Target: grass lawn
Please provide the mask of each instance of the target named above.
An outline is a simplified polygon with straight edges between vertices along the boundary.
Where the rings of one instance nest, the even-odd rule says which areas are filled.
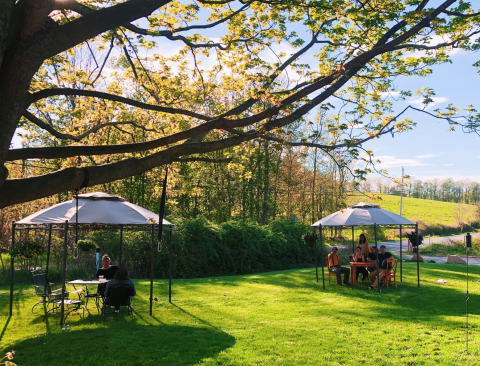
[[[174,304],[160,300],[167,297],[167,282],[155,281],[155,290],[160,301],[154,303],[154,317],[148,315],[148,281],[136,281],[137,295],[134,301],[134,317],[123,315],[110,315],[105,323],[91,306],[85,320],[73,313],[66,321],[71,327],[70,332],[62,332],[59,326],[59,315],[44,317],[38,306],[33,315],[30,309],[36,301],[32,286],[16,286],[15,291],[14,317],[8,318],[8,287],[0,287],[0,342],[4,351],[16,350],[15,363],[20,366],[31,365],[285,365],[433,365],[476,364],[479,358],[480,324],[480,283],[470,281],[470,355],[465,355],[465,266],[457,265],[421,264],[421,289],[416,287],[416,264],[403,263],[403,281],[398,288],[382,289],[382,293],[367,291],[367,284],[340,287],[326,283],[326,291],[314,278],[315,271],[311,269],[295,270],[252,275],[174,281]],[[470,266],[471,279],[480,279],[480,267]],[[447,279],[447,284],[436,283],[439,278]]]
[[[437,224],[455,226],[456,222],[452,212],[459,204],[455,203],[446,202],[408,197],[403,197],[403,204],[402,215],[406,218],[414,222],[420,220],[428,224]],[[373,201],[364,196],[360,197],[354,197],[358,200],[370,202],[380,205],[384,209],[399,214],[400,204],[400,196],[381,194],[378,195],[383,199]],[[467,204],[460,204],[460,205],[466,209],[468,213],[464,219],[464,220],[469,221],[474,218],[475,214],[476,206]]]

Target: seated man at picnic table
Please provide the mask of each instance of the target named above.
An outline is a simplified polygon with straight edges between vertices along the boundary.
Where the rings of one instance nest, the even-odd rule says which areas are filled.
[[[110,258],[108,254],[104,254],[102,258],[102,268],[98,269],[96,275],[97,279],[98,278],[102,275],[104,279],[111,280],[113,279],[118,269],[117,265],[112,267]],[[102,283],[98,285],[97,293],[101,295],[103,298],[106,285],[106,283]]]
[[[374,246],[370,248],[370,252],[367,256],[366,254],[366,261],[372,266],[368,266],[367,269],[370,272],[376,271],[375,262],[376,262],[376,258],[377,252],[376,254],[377,249],[378,248]]]
[[[379,279],[381,280],[385,275],[387,267],[387,259],[391,258],[392,254],[386,251],[386,248],[383,244],[380,248],[380,252],[378,255],[378,257]],[[375,289],[378,285],[376,277],[377,275],[377,271],[376,269],[368,275],[373,283],[369,288],[371,290]]]
[[[347,285],[349,284],[350,270],[349,268],[343,267],[341,266],[339,257],[338,257],[337,253],[338,249],[337,247],[333,247],[330,254],[328,256],[328,264],[330,271],[334,272],[336,276],[336,281],[337,285],[341,285],[342,284],[341,277],[341,273],[344,273],[344,284]]]

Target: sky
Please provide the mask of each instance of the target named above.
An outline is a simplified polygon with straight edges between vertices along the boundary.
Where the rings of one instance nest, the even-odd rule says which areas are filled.
[[[387,168],[390,175],[401,176],[401,167],[403,166],[406,174],[421,180],[452,178],[456,180],[468,179],[480,182],[480,136],[473,134],[467,134],[458,129],[454,131],[448,131],[449,127],[448,123],[426,115],[420,112],[409,112],[407,116],[418,123],[412,131],[396,134],[393,138],[386,135],[364,145],[371,150],[382,163],[377,165],[378,168]],[[458,107],[466,108],[470,104],[480,111],[480,77],[476,68],[471,65],[480,59],[480,53],[458,51],[452,57],[453,64],[440,65],[433,68],[433,74],[425,78],[406,78],[397,81],[399,89],[408,88],[414,91],[423,87],[430,87],[435,90],[438,103],[429,107],[429,111],[438,108],[443,108],[451,103]],[[396,110],[400,110],[413,101],[415,106],[420,107],[417,97],[413,97],[405,102],[397,102]]]
[[[420,112],[410,111],[403,115],[418,123],[413,130],[392,136],[386,135],[365,144],[364,148],[372,150],[376,159],[380,159],[381,163],[375,166],[380,169],[388,169],[390,176],[399,177],[403,166],[406,174],[421,180],[452,178],[456,180],[468,179],[480,182],[480,136],[473,134],[466,134],[459,129],[453,132],[449,130],[448,123],[426,115]],[[471,65],[480,59],[480,53],[456,50],[450,55],[453,63],[433,67],[433,74],[427,77],[405,77],[396,79],[397,89],[415,91],[423,87],[430,87],[436,91],[435,104],[430,106],[427,110],[432,111],[436,108],[443,108],[451,103],[458,107],[466,108],[470,104],[480,110],[480,99],[478,98],[480,89],[480,77],[476,68]],[[160,49],[149,51],[153,53],[158,52],[166,56],[175,54],[183,45],[179,42],[166,42]],[[394,102],[394,109],[397,113],[410,104],[416,107],[422,108],[419,98],[415,96],[402,102]],[[303,56],[300,62],[311,64],[312,69],[316,69],[318,63],[311,55],[316,52],[313,50]],[[295,51],[286,44],[273,45],[276,52],[285,51],[287,56]],[[210,60],[202,59],[203,67],[207,68],[217,62],[214,56]],[[13,147],[17,148],[21,147],[21,141],[17,136],[13,141]],[[203,33],[213,38],[218,37],[218,30]],[[264,55],[269,61],[274,61],[276,57],[272,54]],[[371,178],[379,175],[371,174]]]

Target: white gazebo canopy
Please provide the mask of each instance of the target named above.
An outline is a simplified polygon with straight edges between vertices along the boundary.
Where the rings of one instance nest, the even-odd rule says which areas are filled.
[[[382,209],[377,205],[363,202],[359,202],[349,206],[348,208],[341,210],[323,218],[310,226],[312,227],[325,226],[373,226],[374,224],[379,225],[414,225],[416,224],[401,216],[389,211]]]
[[[150,225],[159,223],[159,216],[151,211],[129,202],[125,199],[121,197],[101,192],[78,194],[78,224],[101,224],[124,225]],[[60,203],[39,211],[17,222],[17,224],[62,224],[66,221],[73,224],[76,223],[76,198]],[[163,218],[163,226],[174,226],[174,225]]]

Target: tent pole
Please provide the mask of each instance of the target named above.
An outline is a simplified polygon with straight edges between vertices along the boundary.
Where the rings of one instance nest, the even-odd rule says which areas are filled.
[[[152,242],[151,249],[151,268],[150,295],[150,306],[149,310],[150,316],[152,316],[153,296],[153,286],[154,268],[155,264],[154,261],[154,246],[155,228],[154,224],[152,224],[151,231]]]
[[[53,224],[49,224],[48,242],[47,249],[46,268],[45,275],[47,279],[47,283],[48,282],[48,278],[49,264],[50,256],[51,242],[52,228]]]
[[[322,273],[323,289],[325,289],[325,276],[324,272],[325,260],[323,254],[323,230],[322,225],[319,225],[320,236],[321,250],[320,258],[321,258]]]
[[[124,224],[120,225],[120,239],[119,256],[119,266],[123,265],[122,264],[123,246],[123,225]]]
[[[403,279],[403,275],[402,264],[403,259],[402,252],[402,225],[399,225],[399,229],[400,245],[400,280],[402,283]]]
[[[11,254],[10,257],[10,297],[9,316],[12,317],[13,313],[13,294],[14,274],[14,258]],[[15,221],[12,221],[12,240],[11,247],[12,249],[15,243],[15,230],[16,224],[15,226]]]
[[[172,284],[172,241],[172,235],[173,227],[170,227],[170,234],[169,253],[169,301],[171,304]]]
[[[380,285],[379,272],[378,253],[379,249],[377,246],[377,226],[375,222],[374,225],[374,235],[376,251],[376,261],[377,279],[377,286],[378,292],[381,292]]]
[[[354,226],[352,226],[352,254],[356,253],[355,252],[355,243],[354,230]]]
[[[417,266],[417,278],[418,288],[420,288],[419,270],[419,248],[418,231],[418,223],[417,221],[415,225],[416,241],[416,248]]]
[[[315,236],[316,230],[314,227],[314,258],[316,273],[316,281],[318,284],[318,262],[317,255],[318,257],[317,249],[316,238]]]
[[[64,324],[64,311],[65,313],[64,304],[66,288],[65,282],[66,280],[66,272],[67,250],[68,228],[68,220],[65,221],[64,240],[64,244],[63,263],[62,284],[61,305],[61,316],[60,325],[63,326]]]

